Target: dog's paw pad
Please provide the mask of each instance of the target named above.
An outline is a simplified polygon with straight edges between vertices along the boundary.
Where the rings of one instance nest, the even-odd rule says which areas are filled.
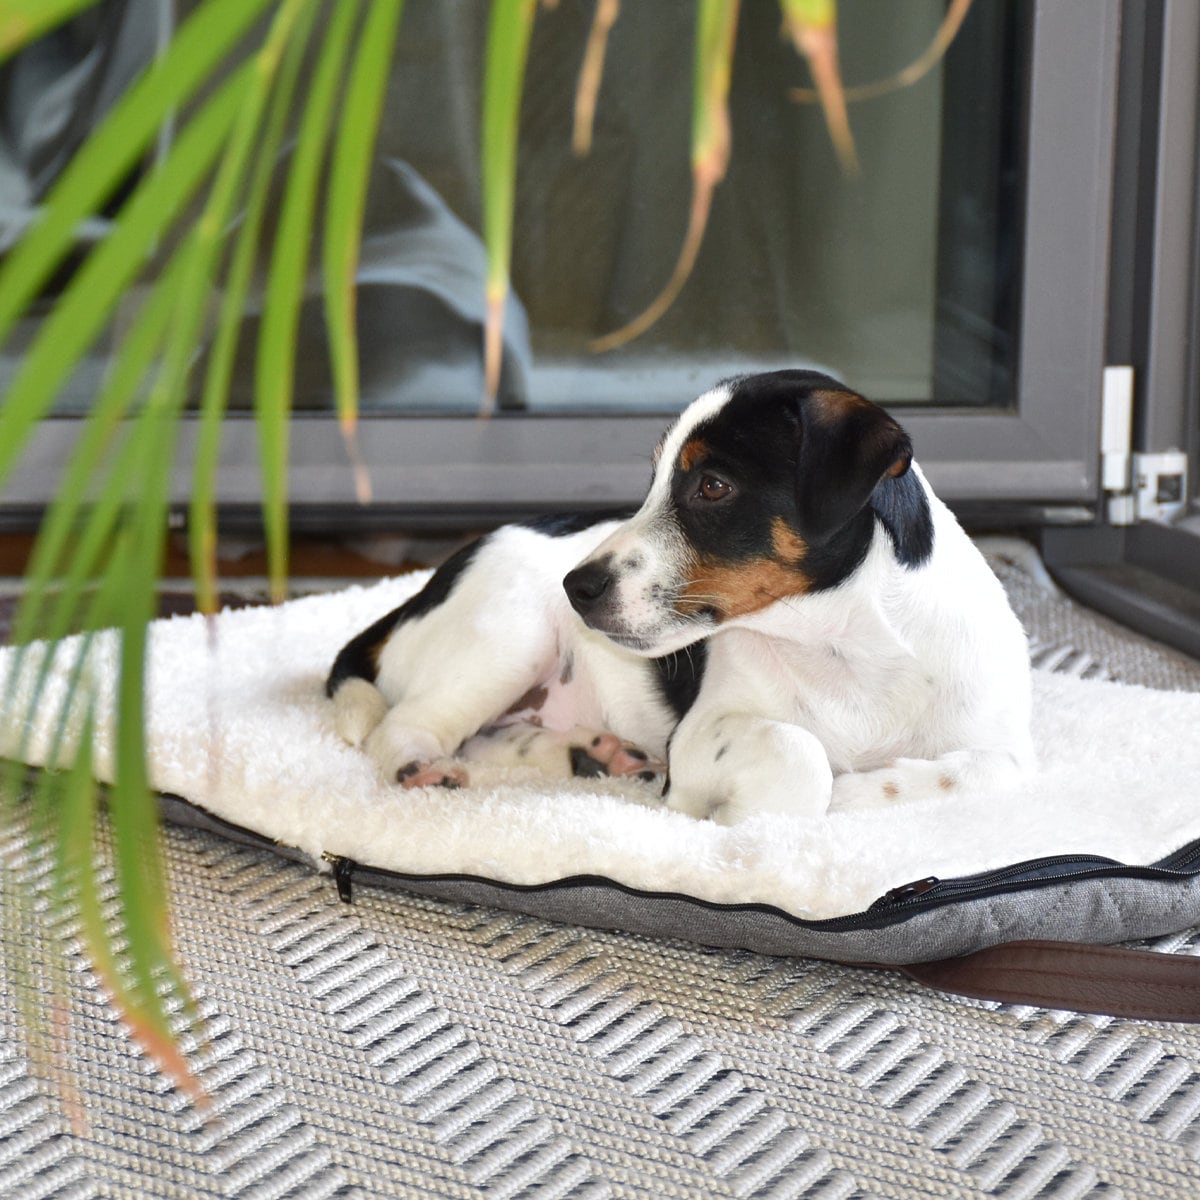
[[[456,789],[466,786],[469,781],[468,772],[461,765],[435,762],[423,764],[414,761],[406,764],[397,771],[396,780],[404,789],[431,787],[439,787],[445,789]]]
[[[571,745],[568,750],[572,774],[578,777],[636,777],[645,782],[657,782],[665,772],[665,763],[651,757],[642,749],[611,734],[595,734],[585,745]]]

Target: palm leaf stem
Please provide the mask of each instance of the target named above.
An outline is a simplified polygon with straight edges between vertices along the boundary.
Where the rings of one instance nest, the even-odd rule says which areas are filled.
[[[486,305],[484,346],[485,388],[482,413],[489,413],[494,406],[500,383],[504,313],[509,288],[519,119],[528,49],[536,7],[536,0],[495,0],[491,7],[487,36],[482,123],[481,169],[484,239],[487,254]]]
[[[354,467],[358,500],[366,504],[370,498],[369,481],[358,450],[356,431],[359,397],[355,275],[357,268],[370,171],[396,35],[403,11],[403,0],[375,0],[364,21],[353,60],[330,167],[324,229],[324,299],[339,421],[349,458]]]
[[[344,0],[332,8],[297,136],[272,255],[256,361],[255,386],[255,413],[259,429],[259,447],[263,486],[263,511],[271,595],[277,602],[285,598],[288,555],[287,508],[288,419],[293,401],[296,341],[308,263],[320,166],[324,158],[336,97],[359,9],[358,3]]]
[[[211,614],[217,608],[216,523],[215,477],[241,325],[256,260],[266,203],[301,69],[320,5],[310,0],[304,6],[286,44],[273,87],[233,249],[224,282],[215,331],[206,364],[189,505],[188,533],[189,555],[199,610]]]

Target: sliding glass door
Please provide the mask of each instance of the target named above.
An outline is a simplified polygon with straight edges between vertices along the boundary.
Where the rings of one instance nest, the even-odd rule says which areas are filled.
[[[839,165],[801,58],[781,35],[778,5],[743,0],[730,89],[732,155],[691,274],[670,309],[640,337],[600,353],[594,344],[639,315],[671,277],[689,219],[693,3],[677,0],[623,5],[611,33],[589,153],[572,148],[574,91],[595,5],[589,0],[562,0],[536,17],[522,112],[512,282],[499,410],[480,418],[484,260],[480,238],[479,111],[488,0],[407,0],[372,183],[358,293],[364,416],[361,442],[374,493],[373,519],[482,521],[516,512],[635,503],[644,489],[653,441],[674,412],[719,377],[801,364],[823,368],[900,414],[934,483],[949,500],[1074,505],[1095,502],[1119,31],[1119,0],[975,0],[946,56],[912,85],[854,100],[855,86],[887,78],[922,55],[948,12],[944,0],[841,0],[839,38],[859,170]],[[332,405],[316,272],[302,319],[292,451],[293,502],[334,522],[361,516]],[[252,505],[259,491],[251,402],[256,311],[247,313],[234,400],[246,413],[227,436],[219,493],[227,506]],[[48,421],[8,499],[37,505],[45,497],[94,382],[80,375],[58,418]],[[176,490],[186,496],[189,475],[184,447]]]

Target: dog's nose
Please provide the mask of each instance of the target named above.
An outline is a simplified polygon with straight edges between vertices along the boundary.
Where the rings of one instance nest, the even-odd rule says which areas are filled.
[[[585,563],[569,572],[564,579],[563,585],[570,602],[579,614],[585,616],[608,591],[612,578],[608,563],[602,560]]]

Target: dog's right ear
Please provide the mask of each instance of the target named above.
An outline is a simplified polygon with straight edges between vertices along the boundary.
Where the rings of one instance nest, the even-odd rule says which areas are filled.
[[[903,429],[884,409],[847,388],[831,387],[810,390],[799,398],[800,438],[796,480],[796,493],[800,530],[807,541],[816,545],[826,541],[866,506],[874,489],[886,478],[904,475],[912,461],[912,444]]]

